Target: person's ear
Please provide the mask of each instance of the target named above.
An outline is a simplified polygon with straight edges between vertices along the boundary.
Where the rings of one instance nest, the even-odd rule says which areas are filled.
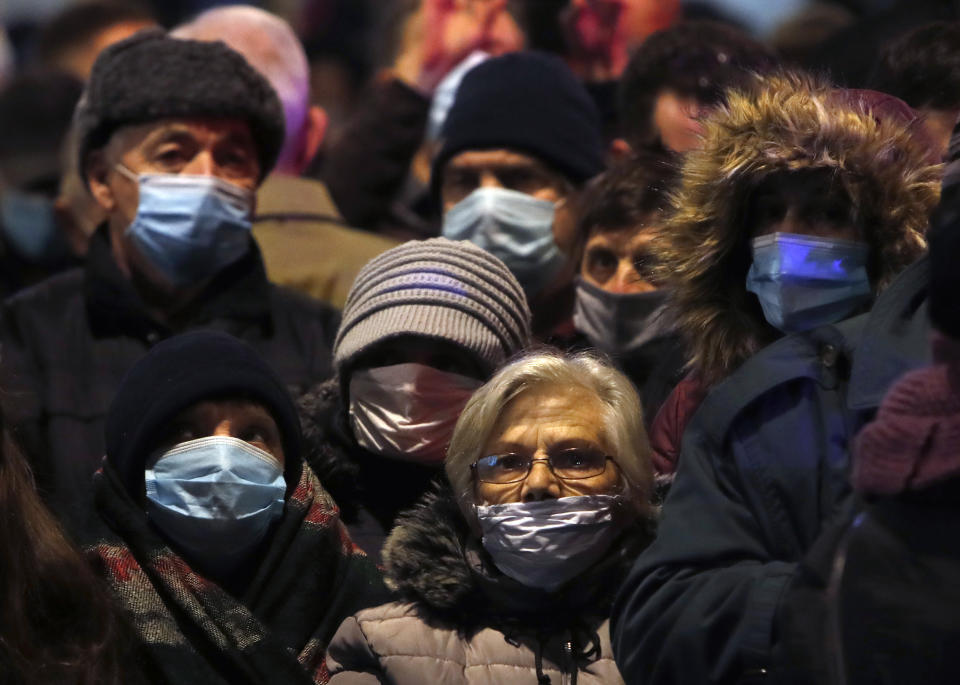
[[[610,143],[608,153],[611,163],[622,161],[624,160],[632,154],[632,146],[623,138],[615,138]]]
[[[298,173],[302,173],[315,157],[325,138],[329,122],[329,117],[323,108],[315,105],[309,108],[302,133],[302,144],[296,164]]]
[[[110,167],[107,162],[104,150],[100,149],[90,153],[84,166],[87,183],[91,194],[101,208],[106,212],[112,212],[116,206],[117,200],[108,182]]]

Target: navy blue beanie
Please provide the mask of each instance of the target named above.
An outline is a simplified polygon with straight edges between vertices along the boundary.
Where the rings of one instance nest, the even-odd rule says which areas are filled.
[[[225,333],[212,331],[195,331],[172,337],[156,345],[129,370],[117,392],[108,413],[105,426],[106,459],[116,470],[129,493],[136,497],[143,492],[146,462],[165,435],[171,420],[182,411],[203,400],[218,398],[249,399],[263,404],[277,423],[283,444],[285,459],[284,475],[289,492],[298,483],[301,471],[300,447],[301,431],[298,414],[289,393],[277,375],[251,346]]]
[[[433,162],[431,185],[435,197],[439,198],[443,167],[451,158],[463,151],[502,148],[530,155],[548,164],[576,184],[580,184],[603,171],[605,153],[601,117],[591,97],[562,60],[554,56],[533,52],[517,52],[490,59],[470,70],[462,80],[441,131],[441,148]]]

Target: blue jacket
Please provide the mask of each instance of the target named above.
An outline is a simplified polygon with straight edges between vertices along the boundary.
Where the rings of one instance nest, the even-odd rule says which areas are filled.
[[[636,563],[619,594],[612,615],[613,646],[618,665],[628,683],[761,683],[773,668],[774,620],[785,590],[800,562],[828,523],[850,506],[849,445],[852,437],[875,412],[888,386],[904,372],[929,362],[927,306],[928,261],[926,257],[906,270],[877,300],[871,313],[808,333],[781,338],[750,359],[709,394],[686,428],[676,480],[666,501],[657,539]]]

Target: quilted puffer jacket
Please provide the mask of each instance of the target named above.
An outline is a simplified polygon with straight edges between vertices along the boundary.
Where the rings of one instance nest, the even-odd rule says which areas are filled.
[[[521,585],[501,574],[471,534],[450,490],[428,493],[417,507],[401,517],[383,552],[387,578],[402,600],[358,612],[342,624],[328,647],[327,663],[334,685],[392,683],[488,684],[492,683],[597,685],[624,683],[613,660],[609,631],[609,614],[612,596],[629,564],[650,540],[650,531],[640,526],[629,529],[596,566],[553,594]]]

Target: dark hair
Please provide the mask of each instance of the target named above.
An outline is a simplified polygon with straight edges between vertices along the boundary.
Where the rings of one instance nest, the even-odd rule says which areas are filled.
[[[0,681],[7,683],[25,683],[94,685],[131,682],[130,675],[123,666],[126,642],[119,624],[120,620],[106,592],[40,499],[35,489],[32,474],[25,460],[4,431],[0,444],[0,599],[3,607],[3,620],[0,624]]]
[[[874,66],[870,82],[871,88],[896,96],[914,108],[953,109],[960,107],[960,22],[934,22],[912,30],[886,46]]]
[[[581,254],[587,240],[594,232],[630,228],[648,220],[653,214],[667,209],[670,202],[670,195],[679,179],[679,163],[675,156],[644,151],[633,155],[592,180],[586,187],[580,199],[576,254]]]
[[[151,23],[155,19],[149,10],[138,2],[130,0],[92,0],[72,5],[57,14],[39,30],[36,46],[36,57],[43,65],[56,66],[59,61],[74,51],[87,45],[106,29],[121,23],[142,21]]]
[[[724,90],[747,84],[755,73],[767,72],[778,64],[778,58],[766,47],[730,25],[709,21],[693,21],[681,23],[653,34],[634,52],[621,78],[619,93],[619,117],[622,135],[635,147],[656,146],[658,137],[652,119],[654,103],[659,93],[670,90],[682,96],[692,97],[702,104],[708,105],[722,101]]]

